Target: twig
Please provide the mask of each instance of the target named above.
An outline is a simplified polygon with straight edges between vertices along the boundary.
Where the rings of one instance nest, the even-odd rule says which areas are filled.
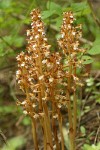
[[[93,6],[91,2],[91,0],[88,0],[88,3],[90,7],[91,11],[91,12],[96,23],[100,28],[100,21],[97,17],[94,12]]]
[[[13,64],[8,66],[3,66],[5,67],[0,68],[0,72],[1,71],[8,69],[9,69],[16,66],[16,63]]]
[[[11,46],[13,45],[10,45],[1,35],[0,38],[7,46],[13,50],[16,50]]]
[[[26,116],[23,115],[22,114],[16,123],[17,128],[18,127],[24,118]]]
[[[7,139],[3,132],[1,131],[0,130],[0,135],[2,138],[5,144],[7,145]]]
[[[90,44],[88,45],[93,46],[93,43],[90,41],[84,38],[80,38],[79,41],[85,44]]]
[[[94,142],[94,144],[96,144],[98,135],[99,135],[100,129],[100,124],[97,130]],[[100,123],[100,117],[98,111],[97,114],[99,121]]]

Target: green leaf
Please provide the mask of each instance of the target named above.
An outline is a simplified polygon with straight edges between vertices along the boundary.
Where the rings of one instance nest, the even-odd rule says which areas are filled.
[[[87,3],[88,2],[81,2],[79,3],[73,3],[72,2],[71,7],[74,12],[78,12],[77,16],[78,15],[79,16],[83,15],[88,14],[91,12],[90,8]]]
[[[83,64],[89,64],[93,62],[93,58],[92,58],[89,56],[86,55],[82,56],[82,58],[83,62],[84,60]]]
[[[96,101],[99,105],[100,103],[100,98],[96,99]]]
[[[56,25],[57,29],[60,29],[62,22],[62,15],[61,17],[57,17],[56,21]]]
[[[42,12],[42,19],[46,19],[50,17],[54,14],[56,14],[61,15],[62,11],[62,7],[59,5],[53,2],[47,2],[47,8],[48,10]]]
[[[17,36],[16,35],[14,42],[13,40],[13,45],[15,45],[17,47],[21,47],[23,45],[24,39],[23,37]]]
[[[53,2],[49,2],[48,0],[47,5],[47,9],[51,11],[54,11],[55,9],[56,14],[61,15],[62,11],[62,7],[59,5]]]
[[[81,125],[80,129],[82,133],[82,136],[85,136],[86,132],[86,130],[83,125],[82,127]]]
[[[87,86],[93,86],[94,84],[94,79],[93,78],[89,78],[86,80]]]
[[[84,144],[83,150],[95,150],[91,148],[88,144]]]
[[[1,1],[0,2],[0,9],[5,9],[11,6],[11,1],[13,0],[3,0]]]
[[[81,149],[84,150],[100,150],[100,141],[97,145],[91,144],[93,145],[84,144],[83,148]]]
[[[53,15],[55,12],[55,10],[51,11],[52,10],[45,10],[47,11],[43,11],[42,14],[42,19],[46,19]]]
[[[14,45],[16,47],[21,47],[23,45],[24,39],[23,37],[19,36],[9,35],[11,36],[5,36],[4,39],[7,43],[10,43],[8,44],[13,46]]]
[[[6,55],[6,52],[4,52],[3,47],[4,46],[0,45],[0,57],[2,57]]]
[[[14,105],[8,105],[10,106],[6,106],[0,107],[0,113],[5,113],[3,114],[7,113],[11,113],[16,111],[17,109],[18,108]]]
[[[23,120],[22,123],[26,126],[30,125],[31,121],[30,123],[30,118],[26,116]]]
[[[8,143],[7,147],[5,144],[2,148],[2,150],[14,150],[18,149],[24,145],[26,140],[25,139],[23,136],[20,136],[12,138],[6,142]]]
[[[96,33],[96,39],[93,44],[93,46],[88,52],[89,54],[94,55],[100,54],[100,32]]]
[[[96,45],[94,45],[88,52],[89,54],[94,55],[100,54],[100,44]]]

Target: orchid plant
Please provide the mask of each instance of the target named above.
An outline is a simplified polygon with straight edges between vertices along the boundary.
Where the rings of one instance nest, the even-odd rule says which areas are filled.
[[[82,67],[82,63],[81,57],[86,51],[78,46],[80,46],[79,39],[82,35],[82,26],[80,25],[75,26],[74,21],[75,19],[72,12],[64,12],[63,17],[63,22],[61,28],[61,33],[60,31],[61,36],[58,40],[58,45],[61,50],[56,52],[51,53],[50,50],[51,45],[48,44],[45,32],[44,25],[41,19],[41,15],[39,9],[36,9],[31,12],[31,29],[27,30],[27,38],[28,44],[25,52],[21,52],[17,57],[18,69],[16,73],[16,77],[18,84],[20,88],[25,94],[26,98],[22,101],[18,100],[17,104],[23,106],[23,113],[30,116],[32,123],[32,130],[35,150],[39,150],[39,146],[37,130],[37,123],[40,123],[43,136],[44,150],[54,150],[52,149],[60,150],[64,150],[64,140],[62,128],[63,124],[63,115],[61,112],[63,106],[67,110],[68,114],[69,130],[69,143],[70,150],[75,150],[76,148],[75,139],[76,141],[77,117],[77,87],[82,85],[81,81],[77,75],[77,69]]]

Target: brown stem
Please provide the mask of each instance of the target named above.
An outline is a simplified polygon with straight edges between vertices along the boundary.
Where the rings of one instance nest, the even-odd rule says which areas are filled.
[[[58,112],[58,117],[59,127],[61,135],[61,150],[64,150],[64,140],[62,128],[62,117],[59,109]]]
[[[73,122],[72,110],[71,105],[70,92],[71,94],[71,82],[72,84],[71,78],[72,70],[71,57],[70,57],[71,55],[69,50],[69,60],[70,58],[69,64],[69,72],[68,85],[68,89],[66,93],[67,99],[68,97],[67,101],[68,113],[69,125],[69,129],[70,143],[70,150],[75,150],[74,147],[75,144],[74,139],[74,135]]]
[[[67,100],[68,114],[69,126],[69,130],[70,144],[70,150],[75,150],[74,147],[74,133],[73,124],[72,115],[71,104],[70,100]],[[70,93],[66,94],[69,95],[69,94]],[[68,95],[68,97],[69,97],[69,96]]]
[[[47,150],[47,142],[46,131],[44,121],[44,116],[40,116],[40,120],[39,118],[40,122],[41,126],[42,126],[43,136],[44,148],[44,150]]]
[[[75,140],[76,134],[77,120],[77,105],[76,92],[76,85],[73,81],[74,86],[73,99],[73,109],[72,107],[73,115],[73,138],[74,146],[73,144],[75,150]],[[73,69],[74,74],[76,77],[76,66],[74,66]]]
[[[26,99],[29,109],[30,115],[32,119],[32,131],[34,143],[34,146],[36,150],[39,150],[38,147],[37,135],[36,130],[36,123],[34,118],[33,117],[33,109],[30,101],[30,97],[28,91],[27,86],[25,87],[26,91]],[[27,85],[27,84],[26,83],[26,85]]]
[[[50,124],[50,119],[47,106],[45,102],[43,103],[44,115],[44,120],[46,132],[47,138],[47,144],[49,145],[46,145],[50,148],[47,150],[51,149],[49,150],[53,149],[52,136]]]
[[[53,128],[53,133],[54,133],[54,140],[55,140],[56,148],[57,150],[60,150],[60,147],[59,147],[60,145],[59,145],[58,136],[57,136],[57,129],[56,129],[56,125],[55,124],[56,124],[55,118],[53,118],[54,115],[55,115],[56,112],[56,106],[55,105],[57,105],[55,104],[55,96],[54,95],[56,94],[54,92],[55,91],[55,88],[54,89],[56,83],[53,83],[51,87],[51,98],[52,98],[52,128]],[[54,69],[52,69],[52,75],[54,77]],[[55,61],[55,60],[54,60]],[[55,62],[54,63],[55,63]],[[56,82],[56,81],[55,81]]]
[[[42,117],[44,118],[40,117],[40,123],[42,127],[43,135],[44,146],[44,150],[47,150],[47,140],[48,136],[47,135],[47,131],[44,117]],[[40,80],[39,83],[41,86],[39,86],[39,91],[41,91],[41,93],[38,93],[39,103],[39,110],[42,111],[43,111],[42,95],[43,96],[44,95],[43,90],[43,82],[42,84]],[[39,68],[39,72],[41,76],[42,74],[42,68],[41,59],[41,55],[39,49],[37,51],[39,56],[37,60],[36,59],[36,64]],[[38,77],[39,79],[39,76]],[[44,113],[44,115],[45,115],[45,114]]]
[[[32,119],[32,131],[34,142],[34,144],[35,150],[39,150],[38,147],[37,137],[36,128],[36,124],[34,119]]]
[[[42,102],[42,98],[45,97],[45,90],[44,85],[42,81],[39,81],[39,82],[41,86],[39,87],[41,92],[40,99],[40,103],[42,106],[44,114],[44,127],[45,125],[44,129],[46,129],[43,131],[47,132],[45,134],[47,139],[44,141],[47,141],[48,150],[50,149],[51,150],[51,147],[53,150],[52,136],[52,134],[50,124],[50,119],[48,111],[48,108],[46,102]],[[39,67],[39,71],[40,75],[43,75],[42,68],[42,61],[41,54],[38,48],[38,54],[39,58],[38,56],[38,62],[37,63]]]
[[[60,150],[58,139],[56,126],[55,125],[56,122],[54,118],[53,117],[54,115],[52,113],[52,125],[54,136],[54,138],[57,150]]]
[[[75,141],[76,134],[77,120],[77,104],[76,93],[74,92],[73,106],[73,122],[74,136],[74,143]]]
[[[53,119],[53,117],[55,114],[54,115],[55,109],[55,107],[53,103],[53,107],[52,110],[53,108],[52,112],[53,110],[52,114],[52,125],[54,136],[54,138],[57,150],[60,150],[58,139],[56,125],[55,124],[56,122],[54,117]]]

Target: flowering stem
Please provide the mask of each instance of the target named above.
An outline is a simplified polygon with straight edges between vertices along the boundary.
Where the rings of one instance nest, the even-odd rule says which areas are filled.
[[[18,66],[19,69],[16,73],[16,78],[21,89],[25,93],[26,97],[24,101],[18,103],[24,108],[24,113],[30,116],[32,120],[32,130],[35,150],[38,150],[37,132],[36,123],[36,118],[39,118],[40,123],[42,128],[44,141],[44,150],[53,150],[55,145],[57,150],[60,150],[60,146],[56,126],[56,121],[59,126],[59,131],[61,135],[61,149],[64,150],[64,141],[62,129],[62,115],[60,111],[61,107],[67,104],[68,115],[69,127],[69,136],[70,150],[75,150],[75,142],[77,122],[77,102],[76,91],[77,85],[81,85],[79,78],[76,75],[76,70],[79,65],[83,62],[79,60],[78,54],[79,56],[82,51],[82,53],[86,51],[80,48],[79,47],[79,39],[81,36],[81,25],[74,26],[74,21],[75,19],[72,12],[65,12],[61,29],[61,38],[58,40],[60,48],[62,48],[63,52],[57,52],[50,54],[50,45],[48,45],[43,23],[41,19],[40,11],[38,9],[31,11],[31,19],[32,21],[30,30],[27,30],[28,42],[27,53],[22,52],[17,56]],[[73,95],[73,101],[71,101],[71,95]],[[50,108],[48,104],[52,104]],[[52,133],[55,137],[53,139]],[[65,62],[66,59],[66,64]],[[53,134],[52,132],[53,129]]]
[[[73,126],[72,115],[71,104],[69,94],[67,91],[67,95],[69,99],[67,100],[68,112],[69,126],[69,130],[70,144],[70,150],[74,150],[74,141],[73,134],[74,130],[73,132]]]
[[[32,131],[34,143],[34,146],[36,150],[39,150],[38,147],[37,135],[36,130],[36,123],[34,118],[32,114],[31,115],[32,111],[32,108],[33,110],[32,105],[29,105],[30,115],[32,119],[31,118],[32,122]],[[26,97],[27,103],[30,103],[30,96],[29,95],[27,86],[25,86],[26,92]],[[26,83],[26,85],[27,85],[27,84]]]
[[[55,125],[56,122],[54,117],[55,113],[58,113],[56,111],[57,107],[56,109],[55,95],[55,88],[54,88],[56,84],[56,80],[55,83],[53,82],[51,87],[51,91],[52,103],[52,126],[54,135],[54,139],[56,144],[56,149],[59,150],[60,150],[58,139],[57,133],[56,124]],[[54,67],[52,70],[52,74],[53,78],[55,73],[54,72]],[[54,62],[53,61],[54,65],[56,60],[55,59],[53,60]]]
[[[47,150],[47,138],[45,126],[44,119],[44,117],[40,116],[40,123],[42,127],[43,135],[44,148],[44,150]]]
[[[76,91],[76,85],[74,85],[75,89],[73,95],[73,122],[74,136],[74,142],[75,140],[76,135],[77,121],[77,104]],[[74,67],[74,73],[76,76],[76,67]],[[74,144],[74,146],[75,146],[75,145]],[[75,150],[75,147],[74,148]]]
[[[70,143],[70,150],[75,150],[74,147],[74,134],[73,123],[74,125],[73,120],[72,114],[71,101],[70,97],[71,89],[71,78],[72,70],[72,66],[71,62],[70,53],[69,54],[69,60],[70,58],[69,65],[69,72],[68,85],[67,95],[68,99],[67,103],[68,107],[68,111],[69,125],[69,129]]]
[[[52,115],[52,125],[54,136],[55,141],[57,150],[60,150],[58,139],[56,125],[55,126],[56,121],[55,123],[55,118],[53,118],[53,117],[55,114],[54,115],[55,111],[55,105],[53,101],[53,107],[52,105],[53,109],[52,107],[53,110]],[[54,99],[53,100],[54,102]]]
[[[44,101],[43,105],[44,111],[44,117],[45,129],[47,137],[47,144],[48,150],[49,150],[53,149],[52,138],[51,129],[50,124],[50,120],[48,112],[48,109],[46,104]]]
[[[76,134],[77,120],[77,104],[76,93],[74,92],[73,106],[73,123],[74,135],[74,139],[75,141]]]
[[[50,120],[47,106],[46,102],[42,102],[42,98],[45,97],[45,92],[44,94],[45,89],[44,91],[44,86],[42,82],[40,80],[40,86],[41,84],[40,88],[41,92],[41,96],[40,99],[43,106],[44,116],[45,131],[46,133],[45,132],[47,140],[47,144],[51,144],[49,145],[51,146],[47,145],[48,146],[48,150],[50,149],[51,150],[50,146],[51,147],[53,148],[52,139],[51,129],[50,124]],[[38,61],[39,71],[40,75],[43,75],[42,68],[42,62],[41,64],[42,60],[41,58],[41,54],[38,48]]]

